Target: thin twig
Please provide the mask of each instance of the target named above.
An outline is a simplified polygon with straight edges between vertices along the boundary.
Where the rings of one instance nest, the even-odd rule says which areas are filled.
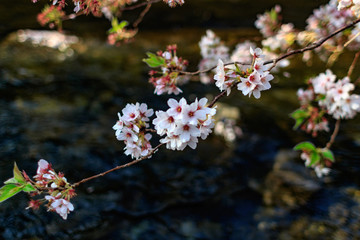
[[[360,22],[360,19],[358,19],[349,24],[344,26],[345,27],[340,28],[327,36],[314,43],[313,43],[306,47],[301,49],[293,50],[273,60],[267,61],[263,64],[268,64],[273,63],[275,64],[281,60],[293,55],[306,52],[307,51],[313,50],[319,47],[328,40],[333,37],[339,33],[344,31],[349,28],[353,27],[355,25]]]
[[[152,3],[148,3],[146,6],[146,7],[140,14],[137,20],[133,23],[133,27],[136,28],[137,28],[137,27],[142,21],[147,12],[150,10]]]
[[[220,95],[215,96],[215,97],[212,101],[207,107],[212,108],[215,103],[221,98],[224,97],[227,92],[227,90],[224,90],[224,91],[219,94]],[[233,88],[237,85],[238,82],[234,82],[231,86],[230,88],[232,89]]]
[[[326,149],[330,149],[330,148],[334,142],[337,135],[339,131],[340,125],[341,120],[339,119],[338,119],[335,125],[334,131],[333,132],[328,143],[327,143],[325,147]]]
[[[111,169],[93,176],[83,179],[80,181],[72,185],[74,188],[80,185],[81,184],[93,179],[104,176],[105,175],[112,172],[123,168],[128,167],[137,163],[143,160],[148,158],[154,154],[164,143],[161,143],[153,149],[146,155],[138,159],[137,159],[125,164],[117,166]]]
[[[191,72],[179,71],[179,74],[188,75],[195,75],[203,73],[206,73],[211,71],[217,67],[218,66],[214,66],[208,69],[195,71],[196,72]],[[236,61],[234,62],[225,63],[224,66],[233,65],[233,64],[244,65],[249,65],[250,67],[251,63],[247,63],[239,62]]]
[[[360,18],[351,23],[342,27],[325,37],[316,42],[315,42],[304,48],[300,49],[293,50],[276,58],[272,60],[265,61],[264,64],[265,65],[273,63],[271,69],[280,61],[290,56],[302,53],[313,50],[319,47],[327,41],[339,33],[344,31],[349,28],[353,27],[355,25],[360,22]],[[216,68],[216,66],[214,66],[210,68],[205,70],[199,70],[195,72],[179,72],[180,74],[189,75],[195,75],[203,73],[209,72]],[[234,62],[230,62],[225,64],[223,66],[236,64],[243,65],[252,65],[249,63]]]
[[[360,51],[356,53],[351,65],[349,68],[347,75],[347,77],[348,77],[350,78],[352,74],[355,67],[357,61],[360,55]]]
[[[122,11],[127,11],[136,9],[146,5],[156,3],[162,1],[160,0],[152,0],[148,1],[145,2],[141,3],[140,3],[136,5],[130,6],[122,9]]]

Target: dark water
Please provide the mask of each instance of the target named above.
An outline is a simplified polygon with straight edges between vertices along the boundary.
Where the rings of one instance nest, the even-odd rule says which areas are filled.
[[[1,204],[0,238],[9,239],[258,239],[360,239],[359,174],[360,167],[359,136],[359,118],[343,123],[333,151],[338,161],[329,177],[317,179],[312,171],[306,169],[291,148],[298,142],[310,138],[304,134],[292,131],[292,122],[288,115],[299,106],[294,93],[305,78],[323,71],[327,68],[319,62],[308,68],[296,60],[286,70],[292,76],[286,79],[281,72],[275,78],[272,90],[264,93],[259,101],[236,92],[221,102],[239,110],[241,117],[236,121],[245,134],[233,144],[227,144],[222,137],[212,135],[205,141],[201,141],[197,149],[180,152],[162,150],[151,158],[131,167],[113,173],[80,186],[74,199],[75,210],[65,222],[56,213],[49,213],[43,208],[35,212],[26,209],[28,197],[23,193]],[[221,8],[212,1],[189,1],[180,9],[169,10],[158,3],[143,24],[144,28],[133,43],[115,48],[104,43],[102,33],[108,28],[102,20],[93,19],[91,24],[86,24],[86,19],[80,19],[78,24],[68,25],[70,32],[80,30],[81,40],[63,52],[47,47],[35,47],[28,42],[20,43],[9,33],[21,28],[40,28],[35,21],[36,7],[29,1],[2,1],[1,6],[0,78],[0,183],[10,177],[14,161],[31,176],[35,174],[37,162],[41,157],[51,162],[57,171],[62,171],[71,183],[129,161],[122,151],[123,145],[116,140],[112,128],[118,113],[128,102],[146,102],[151,108],[162,109],[166,107],[166,96],[154,96],[152,87],[147,83],[147,65],[140,63],[146,51],[155,51],[175,42],[179,44],[179,54],[190,60],[190,69],[196,69],[199,58],[198,41],[208,27],[212,27],[227,41],[260,36],[251,26],[256,14],[273,5],[273,1],[221,1]],[[301,27],[311,9],[325,1],[277,1],[284,6],[285,20],[294,21]],[[219,92],[215,87],[192,82],[183,88],[186,99],[207,96],[211,98]],[[351,61],[351,53],[335,67],[335,73],[344,74]],[[323,134],[317,141],[322,146],[326,141],[329,134]]]

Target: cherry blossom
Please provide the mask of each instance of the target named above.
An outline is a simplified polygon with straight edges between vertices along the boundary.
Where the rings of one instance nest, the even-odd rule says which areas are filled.
[[[180,75],[179,72],[184,71],[188,64],[187,60],[182,59],[182,58],[177,56],[176,52],[177,46],[175,45],[170,45],[167,47],[167,51],[162,52],[162,51],[157,52],[157,57],[158,57],[157,61],[160,61],[159,66],[162,71],[153,70],[149,71],[150,78],[149,81],[155,88],[154,93],[158,95],[167,94],[173,94],[177,95],[183,91],[177,86],[187,83],[189,79],[189,77],[185,75]],[[160,60],[164,61],[162,64]]]
[[[152,109],[148,109],[147,105],[143,103],[141,104],[138,103],[134,104],[127,104],[125,108],[122,110],[123,116],[119,112],[118,115],[119,119],[113,127],[115,131],[115,136],[119,141],[123,141],[126,145],[124,149],[126,155],[131,155],[132,158],[139,158],[147,155],[152,148],[150,143],[151,135],[152,134],[146,133],[146,130],[149,126],[149,118],[153,115],[154,111]]]
[[[162,0],[171,7],[175,7],[177,4],[181,6],[182,5],[185,3],[184,0]]]
[[[50,195],[46,196],[45,197],[46,200],[48,200],[50,205],[49,208],[50,211],[54,211],[57,213],[65,220],[67,219],[67,215],[72,211],[74,210],[74,206],[68,201],[62,198],[60,192],[59,194],[55,196],[56,197]]]
[[[153,121],[155,128],[160,136],[167,135],[159,141],[166,144],[167,149],[178,150],[182,150],[187,146],[192,148],[196,148],[198,141],[198,137],[205,139],[212,130],[214,123],[213,117],[216,112],[215,108],[209,108],[205,106],[207,102],[207,98],[197,99],[189,105],[183,97],[179,101],[172,99],[168,99],[168,106],[170,107],[166,112],[162,111],[158,111],[155,113],[157,117]]]
[[[211,68],[215,65],[217,64],[219,59],[223,61],[224,62],[228,62],[229,60],[229,48],[224,45],[221,41],[219,37],[217,37],[213,31],[207,29],[206,34],[206,35],[202,37],[199,43],[200,51],[202,58],[202,59],[199,64],[199,70],[205,70]],[[200,81],[205,84],[211,83],[211,79],[206,75],[208,74],[200,74]]]

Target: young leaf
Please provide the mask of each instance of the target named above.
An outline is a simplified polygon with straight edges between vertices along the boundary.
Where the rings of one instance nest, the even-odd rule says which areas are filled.
[[[149,58],[143,59],[144,62],[148,64],[149,67],[158,67],[164,64],[165,64],[165,59],[159,56],[158,56],[155,54],[149,52],[147,53],[146,53],[148,57]]]
[[[8,184],[0,188],[0,203],[22,191],[23,186],[18,186],[14,184]]]
[[[297,118],[295,122],[295,124],[293,128],[295,131],[301,124],[302,126],[302,124],[306,118]]]
[[[309,166],[312,166],[320,161],[320,156],[318,152],[315,151],[311,153],[310,158],[310,162]]]
[[[36,188],[35,189],[31,183],[27,183],[27,184],[22,186],[22,188],[23,186],[22,191],[27,192],[33,192],[37,191]]]
[[[324,158],[325,158],[331,161],[331,162],[335,162],[335,159],[333,154],[331,150],[327,149],[322,149],[321,153],[323,157]]]
[[[276,9],[272,9],[270,12],[270,17],[272,21],[276,21],[277,19],[277,14],[275,10]]]
[[[316,150],[316,147],[310,142],[302,142],[298,144],[292,149],[297,150],[309,151],[311,152]]]
[[[14,184],[20,184],[22,185],[26,183],[26,181],[22,174],[18,168],[16,164],[17,163],[14,163],[13,176],[14,174],[13,178],[9,179],[3,183],[8,184],[16,183]]]
[[[294,119],[302,118],[306,118],[309,117],[309,112],[303,109],[299,109],[295,110],[293,113],[292,112],[290,116]]]
[[[21,172],[18,168],[16,163],[14,163],[14,170],[13,168],[14,179],[15,179],[20,183],[25,183],[26,181]]]

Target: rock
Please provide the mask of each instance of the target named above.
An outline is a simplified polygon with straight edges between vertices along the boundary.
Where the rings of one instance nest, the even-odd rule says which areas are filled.
[[[275,159],[273,170],[267,175],[265,182],[265,188],[263,194],[264,203],[269,206],[284,206],[292,209],[302,205],[306,204],[311,195],[321,189],[320,183],[314,178],[308,169],[306,169],[304,165],[299,162],[296,162],[295,158],[297,154],[293,151],[284,150],[279,152]]]

